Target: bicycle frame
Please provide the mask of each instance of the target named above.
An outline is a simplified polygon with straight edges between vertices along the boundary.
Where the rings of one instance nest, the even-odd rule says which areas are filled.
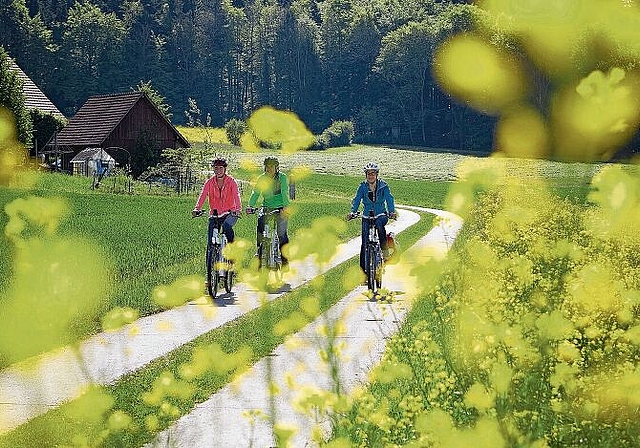
[[[225,218],[229,215],[229,211],[220,215],[212,215],[208,218],[216,220],[214,224],[212,235],[210,243],[216,251],[217,256],[216,263],[221,263],[225,261],[223,257],[222,252],[227,243],[227,239],[226,236],[222,230],[222,225]]]
[[[265,216],[264,228],[261,236],[261,240],[259,244],[259,251],[261,262],[261,267],[276,271],[280,271],[282,264],[277,226],[276,216],[283,210],[279,208],[268,211],[265,207],[260,207],[258,214],[258,217]]]
[[[382,216],[387,216],[387,212],[374,215],[372,210],[368,215],[364,215],[358,212],[353,217],[369,221],[368,232],[364,253],[365,259],[365,274],[367,278],[367,287],[375,294],[376,290],[382,287],[382,274],[384,270],[382,248],[380,242],[378,233],[375,224],[375,220]]]
[[[222,229],[223,222],[230,213],[229,211],[218,215],[215,209],[213,213],[209,217],[210,220],[215,220],[210,241],[208,241],[207,248],[207,289],[210,296],[215,299],[217,294],[220,283],[222,283],[227,293],[230,293],[235,279],[235,274],[231,266],[230,261],[225,258],[223,254],[223,250],[227,243],[227,239]]]

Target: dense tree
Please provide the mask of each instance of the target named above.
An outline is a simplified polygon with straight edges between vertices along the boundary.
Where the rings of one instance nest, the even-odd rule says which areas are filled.
[[[123,21],[126,31],[123,41],[123,62],[127,70],[123,73],[126,77],[127,84],[134,85],[142,80],[155,80],[163,77],[166,67],[163,63],[167,37],[171,31],[165,27],[167,13],[169,9],[166,0],[135,0],[123,3]]]
[[[40,151],[45,144],[50,140],[54,133],[60,131],[66,123],[65,119],[55,116],[51,113],[45,113],[37,109],[32,109],[28,111],[33,128],[33,149],[32,154],[36,156],[36,151]]]
[[[349,51],[347,54],[347,63],[351,67],[347,90],[348,94],[347,101],[349,109],[348,114],[341,118],[351,118],[362,107],[363,99],[367,94],[366,90],[369,86],[369,77],[376,58],[379,53],[381,45],[381,37],[371,16],[367,14],[363,14],[355,19],[350,33],[348,43]]]
[[[198,13],[195,2],[176,0],[171,4],[170,11],[172,23],[165,47],[165,58],[166,74],[157,83],[158,89],[161,89],[167,100],[168,104],[172,105],[176,110],[184,110],[188,105],[189,98],[193,96],[196,89],[197,62],[200,56],[196,47],[197,23],[196,17]],[[181,82],[174,82],[177,78]],[[182,117],[176,117],[180,121]]]
[[[438,42],[437,33],[433,26],[425,22],[420,23],[410,23],[397,30],[390,33],[384,37],[379,57],[376,62],[375,73],[384,83],[390,95],[386,96],[386,103],[388,108],[395,112],[396,120],[391,125],[396,127],[398,132],[407,136],[410,144],[423,144],[427,141],[425,116],[439,106],[437,95],[432,94],[436,87],[430,76],[430,69],[432,56]]]
[[[65,22],[67,18],[69,9],[77,2],[74,0],[26,0],[26,5],[29,11],[31,17],[39,16],[45,25],[51,28],[56,26],[56,24]]]
[[[39,16],[31,17],[23,0],[0,0],[0,44],[10,56],[15,59],[20,67],[39,85],[44,88],[51,82],[47,65],[52,63],[52,32],[48,29]]]
[[[136,91],[145,93],[151,101],[165,117],[169,120],[171,120],[173,114],[171,112],[171,106],[166,102],[166,98],[164,97],[155,89],[150,81],[145,82],[141,81],[136,87]]]
[[[64,105],[76,109],[81,106],[88,97],[95,94],[108,93],[122,90],[122,43],[125,33],[125,29],[121,21],[112,13],[105,14],[95,5],[89,2],[75,4],[70,10],[68,20],[64,23],[63,42],[60,51],[67,56],[61,63],[61,69],[58,74],[58,81],[65,91]]]
[[[199,57],[197,63],[196,85],[192,97],[196,99],[205,116],[209,114],[214,124],[218,126],[223,124],[229,117],[226,112],[229,108],[227,89],[230,82],[228,73],[233,63],[232,54],[234,42],[233,38],[235,30],[234,9],[228,0],[216,0],[203,4],[197,17],[198,21],[196,42]]]
[[[300,33],[295,15],[290,8],[283,8],[281,19],[274,38],[274,57],[273,70],[275,79],[273,96],[276,100],[272,103],[277,107],[290,110],[300,110],[301,96],[306,74],[301,70],[299,58],[304,41]]]
[[[433,0],[375,0],[363,2],[362,8],[366,10],[368,15],[372,17],[381,33],[386,34],[399,28],[411,22],[420,22],[438,14],[446,3]]]
[[[245,45],[245,52],[244,65],[249,81],[254,87],[247,92],[247,101],[250,105],[248,113],[252,110],[262,105],[278,106],[278,99],[275,93],[275,85],[277,81],[275,77],[275,40],[282,18],[282,8],[272,1],[266,0],[254,0],[244,7],[247,20],[247,42],[251,45]]]
[[[374,73],[381,89],[388,93],[380,96],[378,104],[390,112],[389,130],[394,139],[416,145],[450,146],[460,143],[466,125],[462,125],[460,119],[475,121],[486,130],[487,121],[479,119],[479,115],[468,109],[463,105],[453,104],[449,96],[442,92],[432,75],[432,62],[434,52],[443,41],[455,31],[469,29],[473,22],[474,10],[466,6],[450,8],[421,22],[411,22],[387,34],[382,41],[382,46],[375,64]],[[474,135],[474,140],[483,145],[491,143],[486,140],[481,141]]]
[[[295,35],[290,36],[290,43],[294,46],[289,56],[283,55],[280,49],[276,48],[276,62],[275,67],[277,80],[281,78],[282,74],[287,67],[294,69],[287,75],[291,78],[292,99],[290,107],[286,108],[297,112],[302,120],[313,130],[319,132],[327,122],[326,112],[322,106],[322,98],[319,94],[322,90],[323,81],[319,22],[320,18],[317,4],[311,0],[295,0],[288,9],[289,13],[295,18]],[[276,46],[281,46],[288,44],[289,38],[286,28],[291,17],[284,21],[276,38]],[[283,90],[279,81],[276,88]],[[287,61],[288,56],[292,59]]]
[[[22,67],[68,117],[91,95],[126,91],[148,83],[168,107],[183,112],[192,100],[215,127],[235,118],[244,120],[260,106],[267,105],[296,112],[317,135],[335,120],[355,120],[356,140],[438,146],[490,145],[492,122],[442,93],[430,75],[434,47],[455,31],[469,29],[474,20],[475,8],[462,2],[429,0],[93,0],[0,0],[0,43],[5,43]],[[179,124],[187,121],[181,112],[172,117]]]
[[[149,130],[140,133],[136,141],[134,149],[131,152],[131,175],[135,178],[151,167],[156,165],[160,161],[161,155],[161,148],[159,148],[157,142]]]
[[[342,119],[349,117],[350,105],[347,100],[350,96],[349,83],[353,67],[351,67],[348,53],[350,50],[348,46],[351,27],[354,17],[353,5],[351,0],[328,0],[323,2],[320,9],[322,20],[320,31],[322,50],[322,65],[324,77],[323,102],[326,109],[331,111],[332,119]]]

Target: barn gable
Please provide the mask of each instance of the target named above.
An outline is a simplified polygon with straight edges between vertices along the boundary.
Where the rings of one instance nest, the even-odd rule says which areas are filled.
[[[25,105],[27,109],[37,109],[44,113],[50,113],[56,117],[61,118],[65,118],[64,116],[42,91],[37,86],[22,70],[15,62],[14,60],[10,59],[10,66],[11,70],[16,72],[17,76],[23,81],[23,94],[25,98]]]

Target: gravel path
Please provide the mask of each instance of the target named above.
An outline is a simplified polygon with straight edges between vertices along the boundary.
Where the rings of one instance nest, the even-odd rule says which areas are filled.
[[[326,436],[330,431],[330,416],[302,412],[298,403],[313,394],[321,395],[334,389],[335,380],[330,367],[321,354],[327,343],[326,337],[321,336],[323,327],[338,325],[345,330],[334,341],[341,349],[337,375],[341,386],[347,394],[365,383],[369,370],[380,361],[387,341],[399,328],[418,291],[415,278],[407,275],[412,266],[433,257],[445,257],[462,224],[461,219],[453,214],[437,210],[411,207],[418,210],[434,213],[441,218],[433,229],[403,254],[398,264],[387,267],[384,277],[384,286],[397,293],[397,300],[390,304],[368,301],[364,295],[366,288],[362,286],[353,290],[323,315],[294,335],[286,342],[275,349],[271,356],[264,358],[234,382],[226,386],[160,434],[146,447],[187,448],[212,447],[236,448],[277,446],[273,436],[273,422],[296,431],[289,446],[300,447],[311,446],[311,432],[317,426]],[[259,416],[274,418],[247,418],[247,411]],[[274,388],[279,391],[272,398],[267,391]]]
[[[81,343],[78,349],[64,348],[15,365],[0,371],[0,433],[5,432],[78,396],[91,384],[111,384],[123,375],[139,368],[203,334],[228,322],[260,306],[262,295],[259,291],[249,289],[246,285],[240,283],[234,286],[233,296],[225,296],[214,306],[206,296],[198,302],[171,309],[164,312],[144,317],[118,331],[100,333]],[[319,267],[311,257],[301,261],[293,261],[285,278],[286,286],[280,292],[266,295],[268,300],[274,300],[287,291],[296,288],[359,253],[360,236],[338,247],[331,261]],[[388,230],[399,233],[419,220],[419,214],[406,210],[395,221],[388,225]]]

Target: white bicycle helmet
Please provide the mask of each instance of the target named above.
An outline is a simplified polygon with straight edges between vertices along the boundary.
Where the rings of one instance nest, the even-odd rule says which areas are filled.
[[[380,172],[379,165],[373,162],[369,162],[364,166],[364,170],[365,174],[367,171],[373,170],[377,172]]]

